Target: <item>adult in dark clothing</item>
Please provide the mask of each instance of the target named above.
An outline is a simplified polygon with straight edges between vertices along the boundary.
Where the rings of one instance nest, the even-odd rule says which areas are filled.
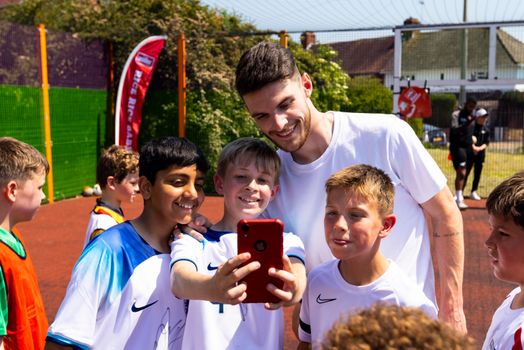
[[[490,132],[487,126],[486,122],[489,116],[487,111],[480,107],[475,114],[476,116],[474,125],[472,151],[467,159],[466,174],[466,178],[464,181],[464,188],[466,187],[467,179],[473,167],[474,171],[473,181],[471,190],[470,199],[479,200],[481,199],[477,192],[478,187],[485,157],[486,149],[489,144]]]
[[[469,97],[466,102],[465,106],[452,114],[452,118],[450,132],[450,152],[454,168],[456,172],[455,186],[456,194],[456,203],[460,209],[465,209],[468,207],[464,202],[463,192],[466,178],[466,170],[468,153],[472,153],[472,139],[474,128],[474,112],[477,102],[473,97]]]

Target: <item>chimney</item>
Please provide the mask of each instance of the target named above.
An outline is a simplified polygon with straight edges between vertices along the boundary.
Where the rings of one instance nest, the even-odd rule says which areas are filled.
[[[416,18],[410,17],[409,17],[402,23],[406,26],[411,25],[416,25],[421,24],[420,20]],[[417,30],[415,31],[404,31],[402,34],[403,40],[407,41],[408,40],[414,37],[419,31]]]
[[[316,45],[316,37],[314,32],[307,31],[302,33],[300,38],[302,46],[306,50],[310,49],[315,43]]]

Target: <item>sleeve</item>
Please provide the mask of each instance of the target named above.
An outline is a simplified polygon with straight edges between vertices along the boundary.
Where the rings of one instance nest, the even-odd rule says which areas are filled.
[[[121,288],[119,279],[123,274],[118,254],[114,252],[101,240],[97,240],[96,244],[89,245],[84,251],[74,267],[71,279],[64,298],[54,321],[48,331],[47,340],[58,344],[81,348],[87,348],[93,345],[97,320],[103,316],[104,309],[110,306],[111,301],[116,298]]]
[[[430,199],[446,186],[447,180],[445,176],[437,164],[422,144],[408,123],[397,119],[396,122],[396,127],[389,128],[389,161],[393,170],[401,184],[420,205]]]
[[[183,260],[191,262],[195,265],[196,270],[198,271],[201,264],[201,257],[203,249],[206,243],[206,239],[201,242],[188,235],[184,234],[182,238],[174,240],[171,244],[171,251],[170,255],[171,259],[170,266],[171,268],[177,261],[181,261]]]
[[[296,235],[290,232],[286,232],[284,235],[284,254],[290,257],[294,257],[300,260],[305,264],[305,250],[304,245],[301,239]]]
[[[0,265],[0,336],[7,336],[8,312],[8,306],[7,293],[6,280],[4,274],[3,269]]]
[[[311,331],[311,325],[309,311],[309,284],[308,282],[303,298],[301,302],[300,310],[299,323],[299,340],[305,342],[310,343],[312,342]]]

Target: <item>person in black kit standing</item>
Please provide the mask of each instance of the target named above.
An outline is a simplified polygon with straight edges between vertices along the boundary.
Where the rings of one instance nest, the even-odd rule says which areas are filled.
[[[467,179],[473,167],[474,169],[474,173],[471,193],[469,198],[475,200],[480,200],[481,198],[477,192],[478,187],[485,157],[486,149],[489,144],[490,132],[487,126],[486,122],[488,118],[488,113],[485,109],[481,108],[476,111],[475,116],[476,116],[474,125],[473,138],[472,151],[467,160],[466,175],[464,182],[464,188],[466,187]]]
[[[455,186],[456,194],[456,202],[460,210],[469,207],[464,203],[463,190],[465,185],[467,161],[468,155],[472,153],[472,139],[474,128],[474,112],[477,102],[473,97],[469,97],[466,101],[465,106],[452,114],[452,118],[450,132],[450,152],[454,168],[456,172]]]

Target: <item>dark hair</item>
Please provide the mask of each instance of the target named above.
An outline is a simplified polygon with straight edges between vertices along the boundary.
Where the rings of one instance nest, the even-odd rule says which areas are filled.
[[[289,49],[285,48],[278,44],[273,42],[260,42],[242,55],[236,68],[236,89],[241,96],[258,90],[270,83],[292,78],[299,74],[295,61]]]
[[[471,96],[469,96],[468,98],[467,96],[466,103],[466,104],[469,103],[473,103],[477,104],[477,99],[475,97]]]
[[[489,195],[486,203],[486,207],[489,214],[494,215],[500,215],[508,219],[513,220],[515,224],[521,227],[524,227],[524,172],[518,172],[495,187]]]
[[[164,170],[172,166],[181,167],[186,167],[196,164],[198,170],[205,173],[209,167],[207,160],[201,150],[189,140],[168,136],[154,139],[145,144],[140,150],[139,163],[139,172],[140,176],[144,176],[153,184],[159,171]]]

